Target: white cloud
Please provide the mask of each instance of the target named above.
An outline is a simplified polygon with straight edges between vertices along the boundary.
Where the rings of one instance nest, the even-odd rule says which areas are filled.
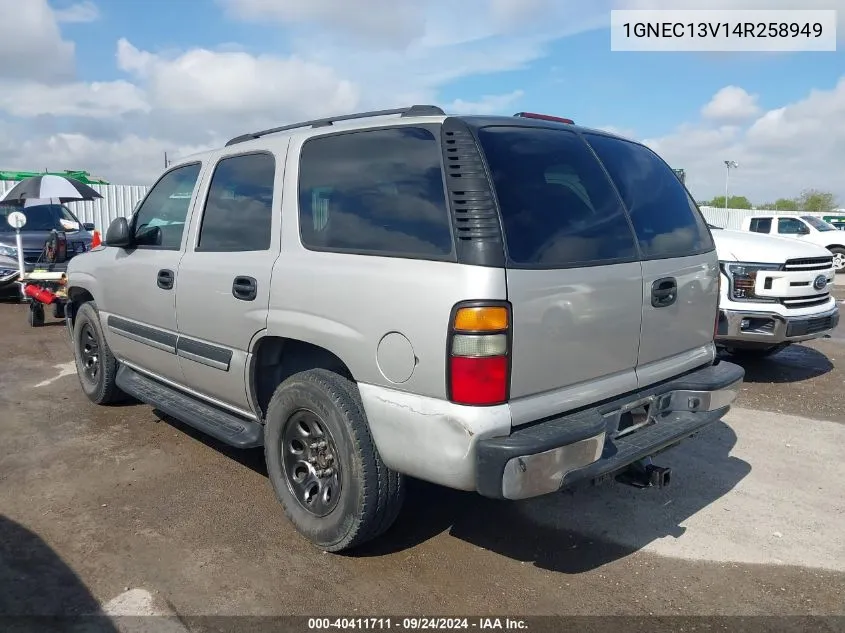
[[[156,138],[144,138],[133,134],[110,140],[95,139],[82,134],[60,133],[47,136],[13,139],[5,137],[0,142],[0,151],[3,155],[5,164],[13,165],[17,168],[38,170],[43,169],[59,170],[68,169],[82,169],[116,183],[127,184],[150,184],[160,172],[163,166],[164,152],[168,152],[169,157],[188,155],[206,148],[192,145],[174,146],[171,142]],[[131,175],[127,181],[120,175]]]
[[[749,119],[760,113],[760,108],[757,103],[758,97],[750,94],[740,87],[734,86],[727,86],[716,93],[711,100],[702,109],[702,114],[705,118],[720,121],[740,121]]]
[[[134,112],[149,112],[150,107],[142,90],[135,85],[125,81],[86,83],[78,82],[55,85],[30,82],[15,87],[7,86],[5,90],[0,83],[0,109],[13,116],[27,118],[49,115],[60,117],[117,117]]]
[[[480,99],[473,101],[467,101],[458,99],[445,106],[446,112],[452,114],[506,114],[505,110],[521,99],[524,95],[524,91],[518,89],[506,94],[492,95],[484,95]]]
[[[100,18],[99,9],[95,3],[88,0],[83,1],[54,11],[57,22],[70,23],[83,23],[94,22]]]
[[[151,103],[157,108],[181,114],[226,115],[248,120],[252,116],[273,113],[278,119],[341,112],[355,107],[358,101],[357,89],[352,83],[337,76],[331,68],[293,57],[254,56],[240,51],[217,52],[196,48],[172,57],[160,56],[138,49],[125,39],[120,39],[118,46],[117,58],[119,68],[133,74],[147,89]]]
[[[74,43],[63,40],[55,15],[46,0],[0,0],[0,45],[0,60],[2,60],[2,77],[7,79],[56,80],[67,79],[73,76],[75,48]]]
[[[804,188],[814,188],[834,192],[841,206],[845,201],[845,154],[841,149],[845,144],[845,127],[840,124],[845,118],[845,75],[832,89],[813,91],[805,98],[761,114],[745,125],[722,125],[706,120],[685,125],[665,136],[645,141],[666,159],[674,168],[685,168],[689,187],[696,199],[708,199],[723,193],[725,180],[724,160],[735,160],[741,166],[730,174],[731,193],[749,197],[753,202],[762,203],[782,197],[794,197]]]

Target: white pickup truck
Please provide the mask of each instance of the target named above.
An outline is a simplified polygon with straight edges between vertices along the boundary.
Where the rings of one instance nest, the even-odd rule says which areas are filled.
[[[715,343],[733,355],[758,357],[771,355],[794,343],[822,337],[836,327],[840,316],[837,302],[830,292],[835,274],[832,253],[825,247],[791,238],[770,236],[754,232],[729,230],[709,225],[715,241],[721,268],[720,309]]]
[[[790,214],[774,215],[756,214],[743,219],[742,230],[756,233],[797,239],[823,247],[833,255],[833,263],[836,273],[845,272],[845,233],[833,225],[816,216],[797,214]]]

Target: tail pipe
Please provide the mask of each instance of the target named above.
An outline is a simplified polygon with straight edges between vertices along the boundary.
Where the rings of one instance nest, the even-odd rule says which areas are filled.
[[[639,488],[655,487],[660,488],[669,487],[671,479],[671,468],[658,466],[653,464],[650,458],[646,458],[631,464],[616,477],[617,481],[624,484]]]

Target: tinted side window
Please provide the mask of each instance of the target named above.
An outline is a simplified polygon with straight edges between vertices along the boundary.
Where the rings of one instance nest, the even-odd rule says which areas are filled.
[[[259,251],[269,249],[271,241],[272,207],[275,172],[275,160],[273,155],[263,153],[224,158],[217,165],[212,176],[201,224],[197,251],[227,252],[238,251]]]
[[[770,218],[755,218],[751,220],[750,227],[750,231],[754,232],[763,233],[770,233],[771,229],[772,219]]]
[[[712,249],[714,244],[704,221],[694,202],[670,167],[651,150],[636,143],[594,134],[586,136],[615,183],[630,214],[643,258],[658,258],[683,257]]]
[[[180,250],[186,219],[193,193],[201,168],[201,164],[191,164],[176,168],[165,174],[153,187],[136,211],[134,223],[135,241],[140,246],[165,250]]]
[[[439,147],[433,132],[422,128],[403,127],[399,128],[362,131],[311,139],[305,142],[301,152],[299,182],[299,212],[301,240],[305,247],[316,250],[350,251],[369,254],[440,259],[451,259],[453,248],[449,214],[446,201]]]
[[[481,128],[478,134],[493,180],[501,212],[509,258],[516,266],[561,267],[589,263],[608,263],[636,258],[637,254],[633,233],[617,194],[586,144],[573,132],[553,129],[503,126]]]
[[[778,218],[778,234],[800,234],[807,229],[804,224],[800,220],[793,218]]]

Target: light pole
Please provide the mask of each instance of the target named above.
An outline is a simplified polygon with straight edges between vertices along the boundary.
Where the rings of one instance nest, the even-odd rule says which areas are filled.
[[[733,168],[738,168],[739,164],[735,161],[725,160],[724,163],[726,167],[726,174],[725,197],[725,210],[729,209],[728,208],[728,189],[730,169]]]

